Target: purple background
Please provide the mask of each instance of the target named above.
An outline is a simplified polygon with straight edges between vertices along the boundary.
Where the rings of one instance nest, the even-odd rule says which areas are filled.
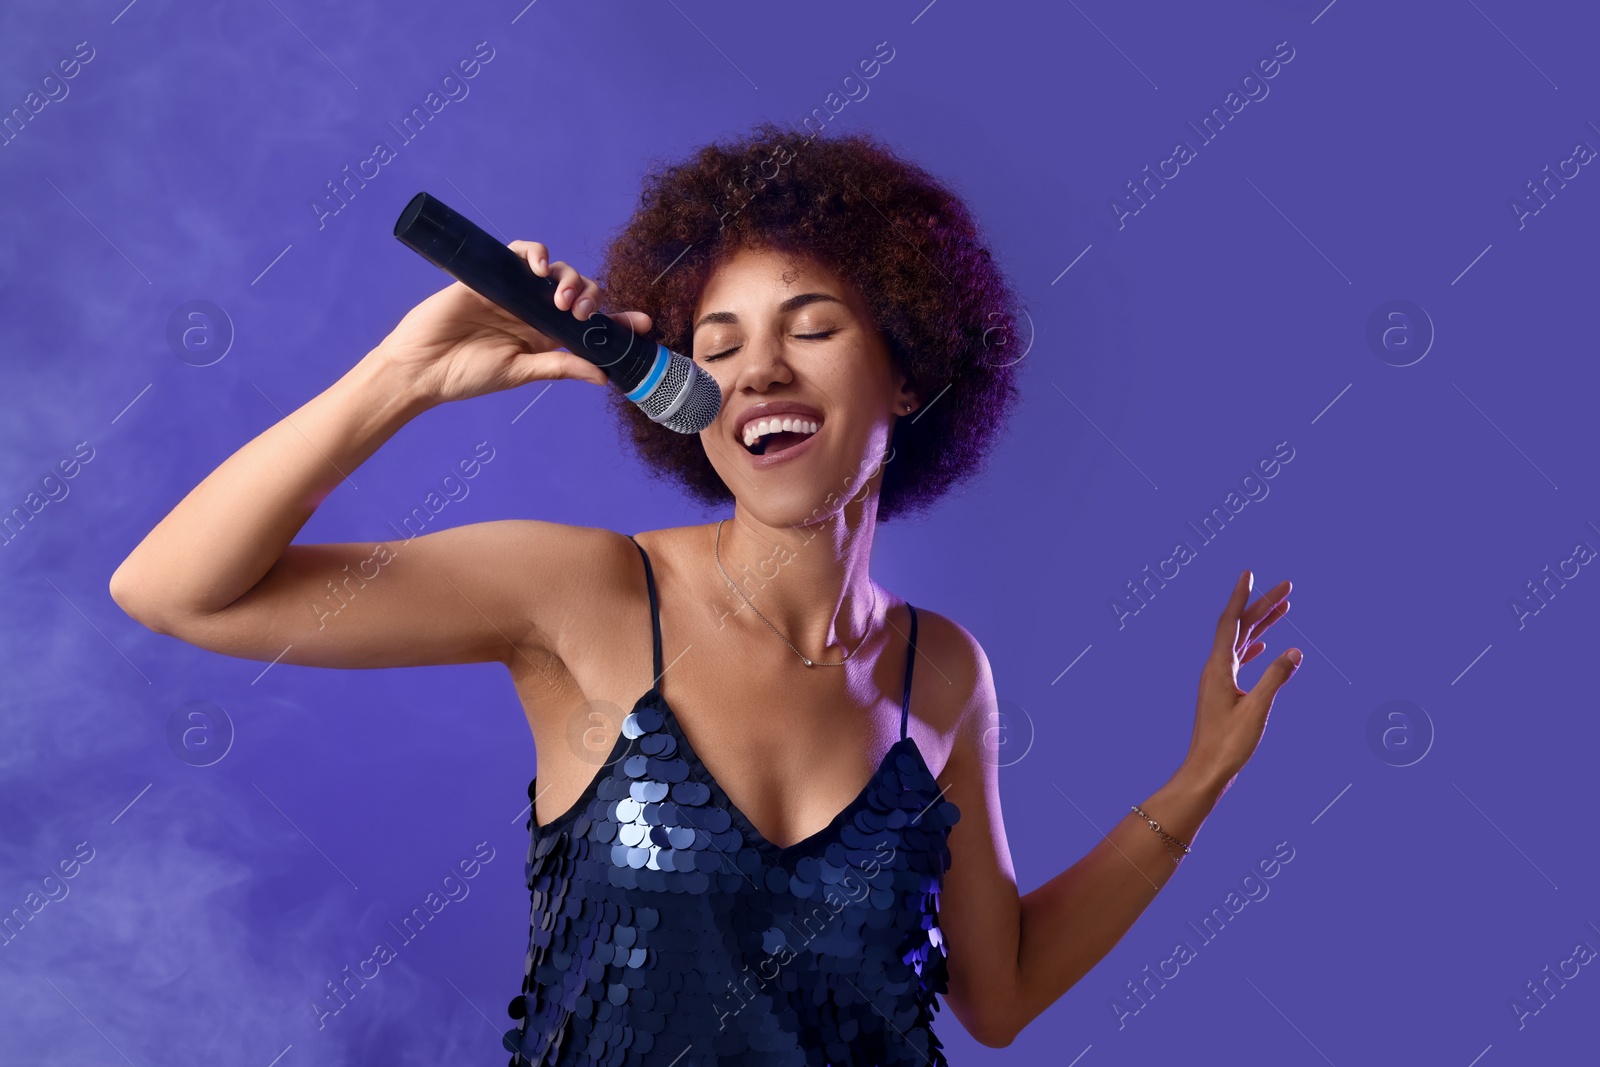
[[[0,778],[0,914],[10,913],[84,840],[94,856],[0,951],[0,1061],[6,1063],[497,1064],[526,949],[526,787],[536,756],[509,679],[497,665],[341,672],[220,657],[141,628],[108,598],[109,574],[159,518],[228,455],[334,381],[445,277],[390,236],[399,209],[420,189],[464,209],[501,239],[539,239],[587,273],[634,203],[643,166],[767,118],[798,123],[884,40],[895,56],[831,124],[876,132],[966,195],[1030,310],[1023,406],[985,476],[923,518],[884,526],[874,566],[888,588],[964,623],[988,649],[1006,719],[1005,814],[1022,891],[1072,864],[1175,769],[1188,744],[1198,672],[1234,577],[1250,566],[1260,590],[1291,577],[1294,609],[1268,647],[1306,650],[1255,757],[1201,832],[1193,855],[1114,951],[1004,1051],[977,1046],[946,1008],[938,1026],[954,1063],[1142,1064],[1216,1057],[1239,1063],[1496,1065],[1554,1062],[1592,1044],[1600,971],[1587,965],[1520,1027],[1511,1000],[1583,942],[1600,948],[1591,684],[1600,580],[1572,564],[1541,606],[1526,587],[1600,537],[1593,453],[1596,166],[1587,165],[1520,225],[1512,198],[1600,133],[1594,16],[1571,4],[1249,2],[1233,5],[891,3],[348,3],[8,4],[0,16],[0,113],[45,86],[58,95],[0,148],[1,508],[10,513],[83,441],[93,457],[0,546],[5,693]],[[380,541],[484,440],[495,457],[429,528],[527,516],[635,532],[707,517],[620,453],[599,389],[563,381],[437,408],[403,430],[325,501],[297,541]],[[495,851],[471,886],[320,1032],[309,1003],[483,840]],[[1284,840],[1295,856],[1209,945],[1190,929]],[[494,55],[409,145],[389,129],[483,40]],[[232,726],[231,749],[211,766],[167,734],[176,708],[211,701]],[[1284,40],[1295,54],[1209,145],[1190,129]],[[383,137],[399,155],[320,228],[311,203]],[[1197,156],[1119,227],[1111,203],[1182,137]],[[1182,537],[1198,555],[1120,627],[1112,603]],[[1198,952],[1136,1015],[1112,1007],[1181,937]],[[1188,528],[1233,491],[1256,496],[1207,544]],[[225,315],[174,347],[168,324],[195,299]],[[1369,319],[1392,299],[1419,306],[1381,344],[1368,343]],[[44,79],[86,39],[94,55],[65,83]],[[1245,478],[1285,440],[1294,457],[1268,481]]]

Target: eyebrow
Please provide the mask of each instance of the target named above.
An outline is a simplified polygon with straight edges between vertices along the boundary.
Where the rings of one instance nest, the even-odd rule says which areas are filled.
[[[786,300],[777,307],[780,314],[785,314],[813,303],[822,302],[833,302],[843,305],[844,301],[832,295],[818,292],[796,294]],[[739,320],[735,313],[728,311],[717,311],[708,313],[700,318],[695,324],[692,332],[696,331],[703,325],[714,323],[737,324]]]

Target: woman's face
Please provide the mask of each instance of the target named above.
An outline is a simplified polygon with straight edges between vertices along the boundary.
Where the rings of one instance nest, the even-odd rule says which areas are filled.
[[[717,419],[700,436],[708,458],[743,509],[768,526],[792,526],[833,515],[870,482],[877,486],[894,421],[916,402],[856,288],[810,257],[769,250],[741,250],[712,273],[694,310],[693,361],[718,381],[724,401]]]

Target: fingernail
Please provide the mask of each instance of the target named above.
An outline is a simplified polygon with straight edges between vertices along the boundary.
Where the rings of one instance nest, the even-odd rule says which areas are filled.
[[[1292,663],[1297,666],[1302,662],[1302,652],[1298,649],[1291,649],[1286,655]]]
[[[574,309],[575,316],[580,320],[586,318],[593,309],[594,303],[590,298],[585,298],[580,300]]]

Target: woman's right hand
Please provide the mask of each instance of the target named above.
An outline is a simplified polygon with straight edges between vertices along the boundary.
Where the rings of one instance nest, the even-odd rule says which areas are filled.
[[[540,332],[458,280],[424,300],[406,314],[375,351],[385,362],[409,375],[423,396],[436,403],[465,399],[542,380],[568,378],[604,385],[610,381],[603,370],[581,357],[558,349],[562,343]],[[507,247],[525,258],[536,275],[557,279],[556,308],[571,310],[581,322],[598,309],[599,287],[564,261],[549,262],[546,246],[534,241],[512,241]],[[642,335],[653,327],[649,316],[641,312],[606,313]]]

